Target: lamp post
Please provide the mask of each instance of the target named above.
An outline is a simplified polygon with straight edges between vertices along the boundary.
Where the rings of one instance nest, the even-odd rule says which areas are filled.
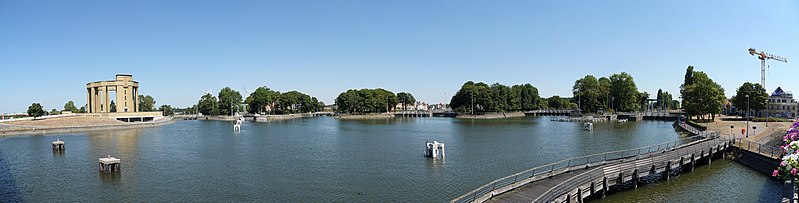
[[[474,97],[473,92],[470,92],[471,100],[471,114],[473,117],[474,113]]]
[[[748,139],[749,135],[749,131],[748,133],[749,125],[749,96],[748,94],[744,96],[747,98],[747,103],[746,120],[746,126],[747,124],[746,130],[747,128],[746,132],[746,136]]]

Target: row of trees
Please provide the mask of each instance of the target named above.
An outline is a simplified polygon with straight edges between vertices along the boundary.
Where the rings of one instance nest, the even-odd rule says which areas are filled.
[[[614,74],[609,77],[603,77],[598,79],[592,75],[588,75],[575,81],[573,88],[573,99],[579,104],[579,108],[584,112],[596,112],[600,110],[631,111],[637,111],[644,110],[647,106],[649,95],[647,92],[639,92],[632,76],[625,72]]]
[[[27,112],[29,116],[35,117],[39,117],[45,115],[55,115],[60,114],[64,111],[68,111],[74,113],[87,113],[85,105],[84,105],[79,108],[76,107],[74,102],[70,100],[64,104],[63,109],[60,111],[56,109],[52,109],[50,112],[45,111],[43,106],[39,103],[34,103],[29,107]],[[173,115],[174,111],[170,105],[163,105],[157,109],[154,108],[156,102],[154,98],[148,95],[139,96],[138,104],[139,106],[139,111],[143,112],[154,111],[156,110],[164,112],[165,116]],[[116,103],[112,100],[109,104],[109,112],[117,112]]]
[[[392,92],[381,88],[375,89],[359,89],[361,90],[351,89],[339,94],[336,99],[335,102],[337,106],[337,111],[341,113],[355,114],[387,112],[391,111],[399,102],[398,96]],[[412,99],[415,103],[415,99],[410,93],[400,92],[405,102],[402,104],[409,104]]]
[[[654,105],[655,108],[664,109],[679,109],[680,107],[680,103],[678,100],[674,100],[672,95],[667,91],[663,91],[660,89],[658,89],[658,92],[656,96],[657,101]]]
[[[537,109],[542,107],[542,100],[539,96],[538,89],[530,84],[518,85],[514,85],[510,87],[497,83],[490,85],[480,82],[476,83],[469,81],[464,83],[458,92],[451,98],[450,107],[457,112],[496,112],[523,111]]]
[[[242,95],[237,91],[229,87],[222,88],[216,97],[209,93],[202,96],[197,105],[190,107],[184,111],[188,113],[196,113],[197,111],[205,115],[233,115],[237,112],[246,111],[250,113],[282,114],[301,113],[320,111],[324,108],[324,104],[316,98],[297,91],[292,91],[281,93],[265,86],[258,88],[245,99],[242,101]]]
[[[240,93],[236,91],[229,87],[224,87],[226,88],[221,89],[217,97],[209,93],[202,96],[198,102],[197,107],[198,111],[204,115],[232,115],[239,111],[240,105],[238,105],[242,103],[242,97]]]
[[[324,103],[319,101],[316,97],[312,97],[301,92],[296,91],[292,91],[281,93],[264,86],[256,89],[245,101],[248,105],[248,112],[253,113],[283,114],[302,113],[320,111],[324,108]]]
[[[680,87],[681,96],[683,100],[682,107],[688,116],[691,117],[695,116],[699,119],[706,120],[706,115],[710,115],[710,119],[715,119],[715,114],[720,114],[723,108],[725,99],[724,90],[720,85],[708,77],[706,73],[699,71],[694,71],[694,66],[688,66],[683,83]]]

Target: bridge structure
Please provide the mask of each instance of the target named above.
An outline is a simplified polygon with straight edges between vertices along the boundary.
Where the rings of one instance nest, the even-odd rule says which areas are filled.
[[[525,115],[540,116],[554,115],[555,116],[567,116],[572,115],[579,114],[579,110],[563,109],[539,109],[541,110],[536,110],[524,112]]]
[[[680,173],[692,171],[697,166],[704,164],[711,164],[713,159],[724,158],[724,154],[732,149],[745,152],[766,163],[777,163],[782,154],[780,149],[729,137],[721,137],[719,132],[707,132],[685,125],[680,127],[688,128],[693,135],[679,140],[632,149],[608,152],[567,159],[533,168],[492,181],[453,199],[450,203],[473,202],[580,202],[589,197],[604,197],[611,188],[636,188],[645,180],[667,180],[671,177]]]

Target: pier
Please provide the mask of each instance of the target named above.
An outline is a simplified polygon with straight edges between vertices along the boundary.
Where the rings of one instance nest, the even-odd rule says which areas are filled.
[[[575,115],[579,114],[579,110],[559,109],[544,109],[540,110],[536,110],[524,112],[525,115],[538,116],[564,116]]]
[[[759,165],[765,170],[773,170],[777,164],[782,151],[777,148],[764,146],[744,140],[735,139],[730,137],[720,137],[718,132],[704,132],[677,121],[676,125],[689,131],[694,135],[677,141],[647,146],[635,149],[607,152],[563,160],[530,169],[492,181],[478,188],[453,199],[450,203],[473,202],[580,202],[589,197],[604,197],[611,188],[626,187],[637,188],[643,179],[666,180],[682,172],[690,172],[697,166],[704,164],[712,164],[712,160],[724,157],[726,152],[733,152],[734,159],[749,162],[753,165]],[[740,157],[747,157],[754,160],[746,160]]]

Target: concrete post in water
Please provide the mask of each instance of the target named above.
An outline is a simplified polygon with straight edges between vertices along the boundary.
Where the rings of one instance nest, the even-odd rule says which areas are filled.
[[[622,184],[624,182],[623,177],[624,179],[624,174],[625,173],[621,172],[620,171],[619,176],[617,180],[617,184]]]
[[[592,180],[590,187],[590,195],[592,195],[596,194],[596,184],[595,180]]]
[[[240,132],[242,123],[242,121],[243,120],[239,119],[237,120],[236,121],[236,125],[235,123],[233,129],[234,131],[235,132]]]
[[[108,157],[103,158],[99,158],[99,171],[103,173],[109,173],[120,172],[121,164],[120,165],[121,160],[113,157],[110,155],[106,156]]]
[[[64,141],[58,140],[52,142],[52,148],[54,151],[61,152],[65,150],[65,145]]]
[[[691,172],[693,171],[696,164],[696,161],[695,154],[691,154],[691,166],[690,170]]]
[[[577,195],[577,202],[579,203],[583,203],[583,197],[582,188],[578,188]]]
[[[606,194],[609,188],[608,183],[608,179],[606,175],[604,178],[603,176],[603,183],[602,196],[603,198],[606,197]]]
[[[685,158],[681,156],[680,158],[679,165],[680,163],[680,167],[682,170],[685,166],[684,159]]]
[[[441,153],[441,158],[445,158],[445,147],[444,143],[440,143],[436,141],[431,142],[427,141],[429,142],[426,142],[426,156],[430,157],[434,159],[438,158],[439,150]]]

